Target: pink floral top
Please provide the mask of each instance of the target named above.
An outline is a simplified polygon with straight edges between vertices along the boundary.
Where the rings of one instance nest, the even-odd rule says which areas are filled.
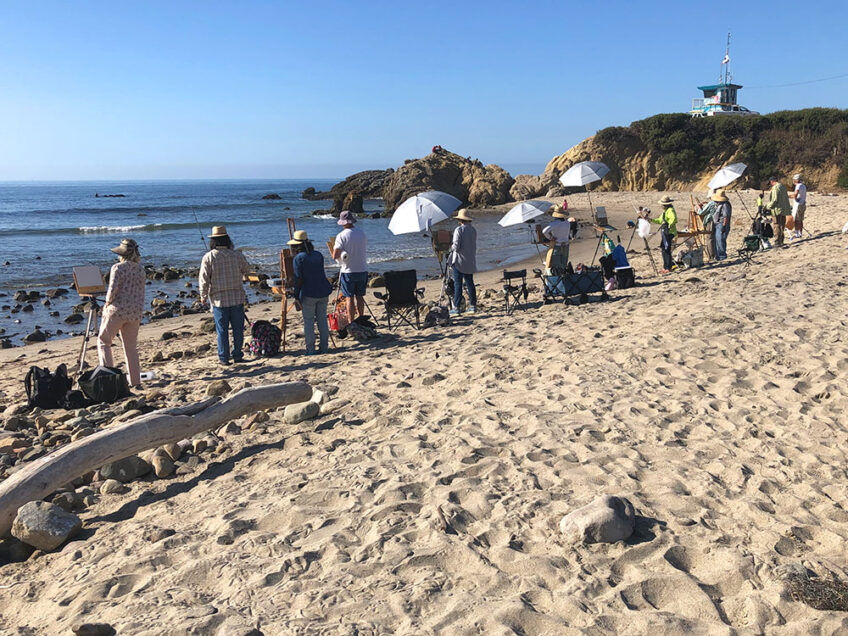
[[[140,321],[144,310],[145,274],[144,270],[140,263],[129,261],[123,261],[112,266],[110,273],[109,286],[106,298],[107,306],[104,310],[104,314],[128,321]]]

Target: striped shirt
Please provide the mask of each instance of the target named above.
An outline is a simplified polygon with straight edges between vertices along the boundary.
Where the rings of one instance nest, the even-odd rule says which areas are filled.
[[[228,248],[219,247],[206,253],[202,260],[199,276],[199,284],[201,301],[205,303],[208,299],[215,307],[230,307],[242,304],[246,301],[246,297],[243,286],[243,277],[249,273],[249,266],[242,252]]]

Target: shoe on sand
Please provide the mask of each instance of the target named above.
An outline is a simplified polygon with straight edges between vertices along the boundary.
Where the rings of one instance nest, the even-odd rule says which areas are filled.
[[[470,305],[467,313],[471,315],[476,314],[477,312],[476,306],[474,305]]]

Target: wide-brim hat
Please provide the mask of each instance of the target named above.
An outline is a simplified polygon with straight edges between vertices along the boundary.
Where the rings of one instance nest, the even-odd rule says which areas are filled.
[[[294,234],[292,239],[287,242],[288,245],[299,245],[308,240],[307,232],[302,230],[297,230]]]
[[[711,200],[715,202],[726,202],[729,200],[725,193],[723,189],[719,189],[711,196]]]
[[[208,238],[214,238],[227,237],[228,235],[226,227],[222,225],[223,226],[213,226],[212,233]]]
[[[340,213],[337,225],[355,224],[356,220],[355,216],[351,211],[345,210]]]
[[[468,212],[466,208],[461,208],[454,217],[456,219],[469,222],[473,221]]]
[[[675,200],[673,199],[667,195],[661,199],[657,202],[663,205],[668,205],[670,204]]]
[[[554,218],[563,219],[567,219],[566,214],[560,209],[558,209],[552,213],[552,217]]]
[[[138,246],[135,240],[131,239],[123,239],[120,245],[111,249],[111,251],[121,256],[125,256],[133,254],[138,252]]]

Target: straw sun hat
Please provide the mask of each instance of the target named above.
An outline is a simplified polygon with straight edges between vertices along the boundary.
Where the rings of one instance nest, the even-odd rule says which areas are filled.
[[[663,205],[670,205],[674,200],[667,195],[657,202]]]
[[[554,218],[563,219],[567,218],[565,213],[561,208],[557,208],[552,214],[553,219]]]
[[[138,252],[138,246],[135,240],[131,239],[123,239],[118,247],[110,248],[112,252],[121,256],[127,256]]]
[[[302,230],[297,230],[294,234],[292,239],[287,242],[288,245],[299,245],[304,242],[308,240],[307,232]]]
[[[213,226],[212,233],[208,238],[218,238],[228,236],[228,234],[225,226]]]
[[[711,196],[711,200],[715,202],[726,202],[729,200],[725,193],[724,189],[719,189]]]
[[[466,208],[461,208],[454,217],[459,220],[470,222],[474,220],[469,216]]]

